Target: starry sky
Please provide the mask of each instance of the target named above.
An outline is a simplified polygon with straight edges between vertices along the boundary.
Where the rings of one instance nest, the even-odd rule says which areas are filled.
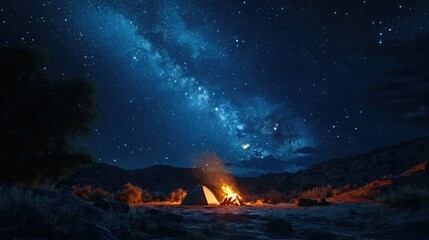
[[[429,65],[429,1],[364,0],[306,1],[243,0],[239,1],[201,0],[139,0],[131,1],[109,0],[16,0],[0,2],[0,45],[4,47],[22,45],[34,46],[47,50],[50,62],[44,68],[48,75],[58,77],[86,76],[96,82],[99,88],[99,120],[93,127],[93,134],[85,142],[96,160],[126,168],[140,168],[158,163],[190,168],[198,157],[206,153],[216,154],[226,162],[235,163],[271,156],[279,160],[316,161],[349,156],[382,146],[422,136],[429,135]]]

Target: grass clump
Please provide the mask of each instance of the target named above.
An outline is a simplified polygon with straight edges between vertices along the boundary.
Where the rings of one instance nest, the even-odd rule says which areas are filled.
[[[77,197],[85,200],[94,202],[100,199],[108,197],[112,195],[107,191],[100,187],[94,188],[90,185],[85,185],[81,187],[77,185],[73,185],[71,189],[72,193]]]
[[[330,185],[326,185],[328,186],[315,187],[309,190],[301,192],[300,195],[301,198],[315,199],[324,198],[330,197],[332,194],[332,186]]]
[[[65,208],[61,207],[46,196],[34,195],[32,190],[15,187],[8,187],[0,186],[0,227],[8,227],[18,229],[22,229],[29,224],[36,225],[41,227],[50,228],[50,227],[62,224],[77,216],[75,216],[77,213]]]
[[[387,205],[394,208],[398,210],[416,210],[422,208],[424,204],[429,200],[429,191],[428,187],[417,187],[409,185],[404,185],[406,186],[401,186],[395,189],[390,189],[388,192],[377,199],[377,202]]]
[[[179,188],[170,193],[170,195],[168,199],[171,202],[181,203],[187,194],[187,192],[181,188]]]

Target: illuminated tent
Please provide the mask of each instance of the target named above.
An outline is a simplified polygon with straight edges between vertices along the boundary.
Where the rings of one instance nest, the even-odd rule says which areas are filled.
[[[200,185],[199,185],[195,187],[186,195],[181,204],[184,205],[219,205],[218,201],[214,195],[207,187]]]

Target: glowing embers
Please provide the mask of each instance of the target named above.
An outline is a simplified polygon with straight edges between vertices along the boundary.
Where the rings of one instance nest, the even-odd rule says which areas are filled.
[[[223,184],[222,187],[221,187],[224,193],[224,198],[220,205],[235,205],[239,206],[244,205],[243,201],[239,195],[233,191],[231,187],[226,184]]]

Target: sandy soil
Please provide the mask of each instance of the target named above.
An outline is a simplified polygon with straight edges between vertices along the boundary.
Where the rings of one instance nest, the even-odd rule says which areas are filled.
[[[194,239],[305,239],[424,239],[428,239],[429,213],[428,209],[416,211],[399,211],[376,204],[358,204],[354,203],[334,204],[329,206],[298,208],[290,204],[272,205],[228,206],[184,206],[168,204],[160,204],[152,203],[138,208],[149,215],[157,213],[168,214],[189,231]],[[265,232],[268,222],[277,218],[282,218],[291,224],[294,231],[292,234],[274,234]]]

